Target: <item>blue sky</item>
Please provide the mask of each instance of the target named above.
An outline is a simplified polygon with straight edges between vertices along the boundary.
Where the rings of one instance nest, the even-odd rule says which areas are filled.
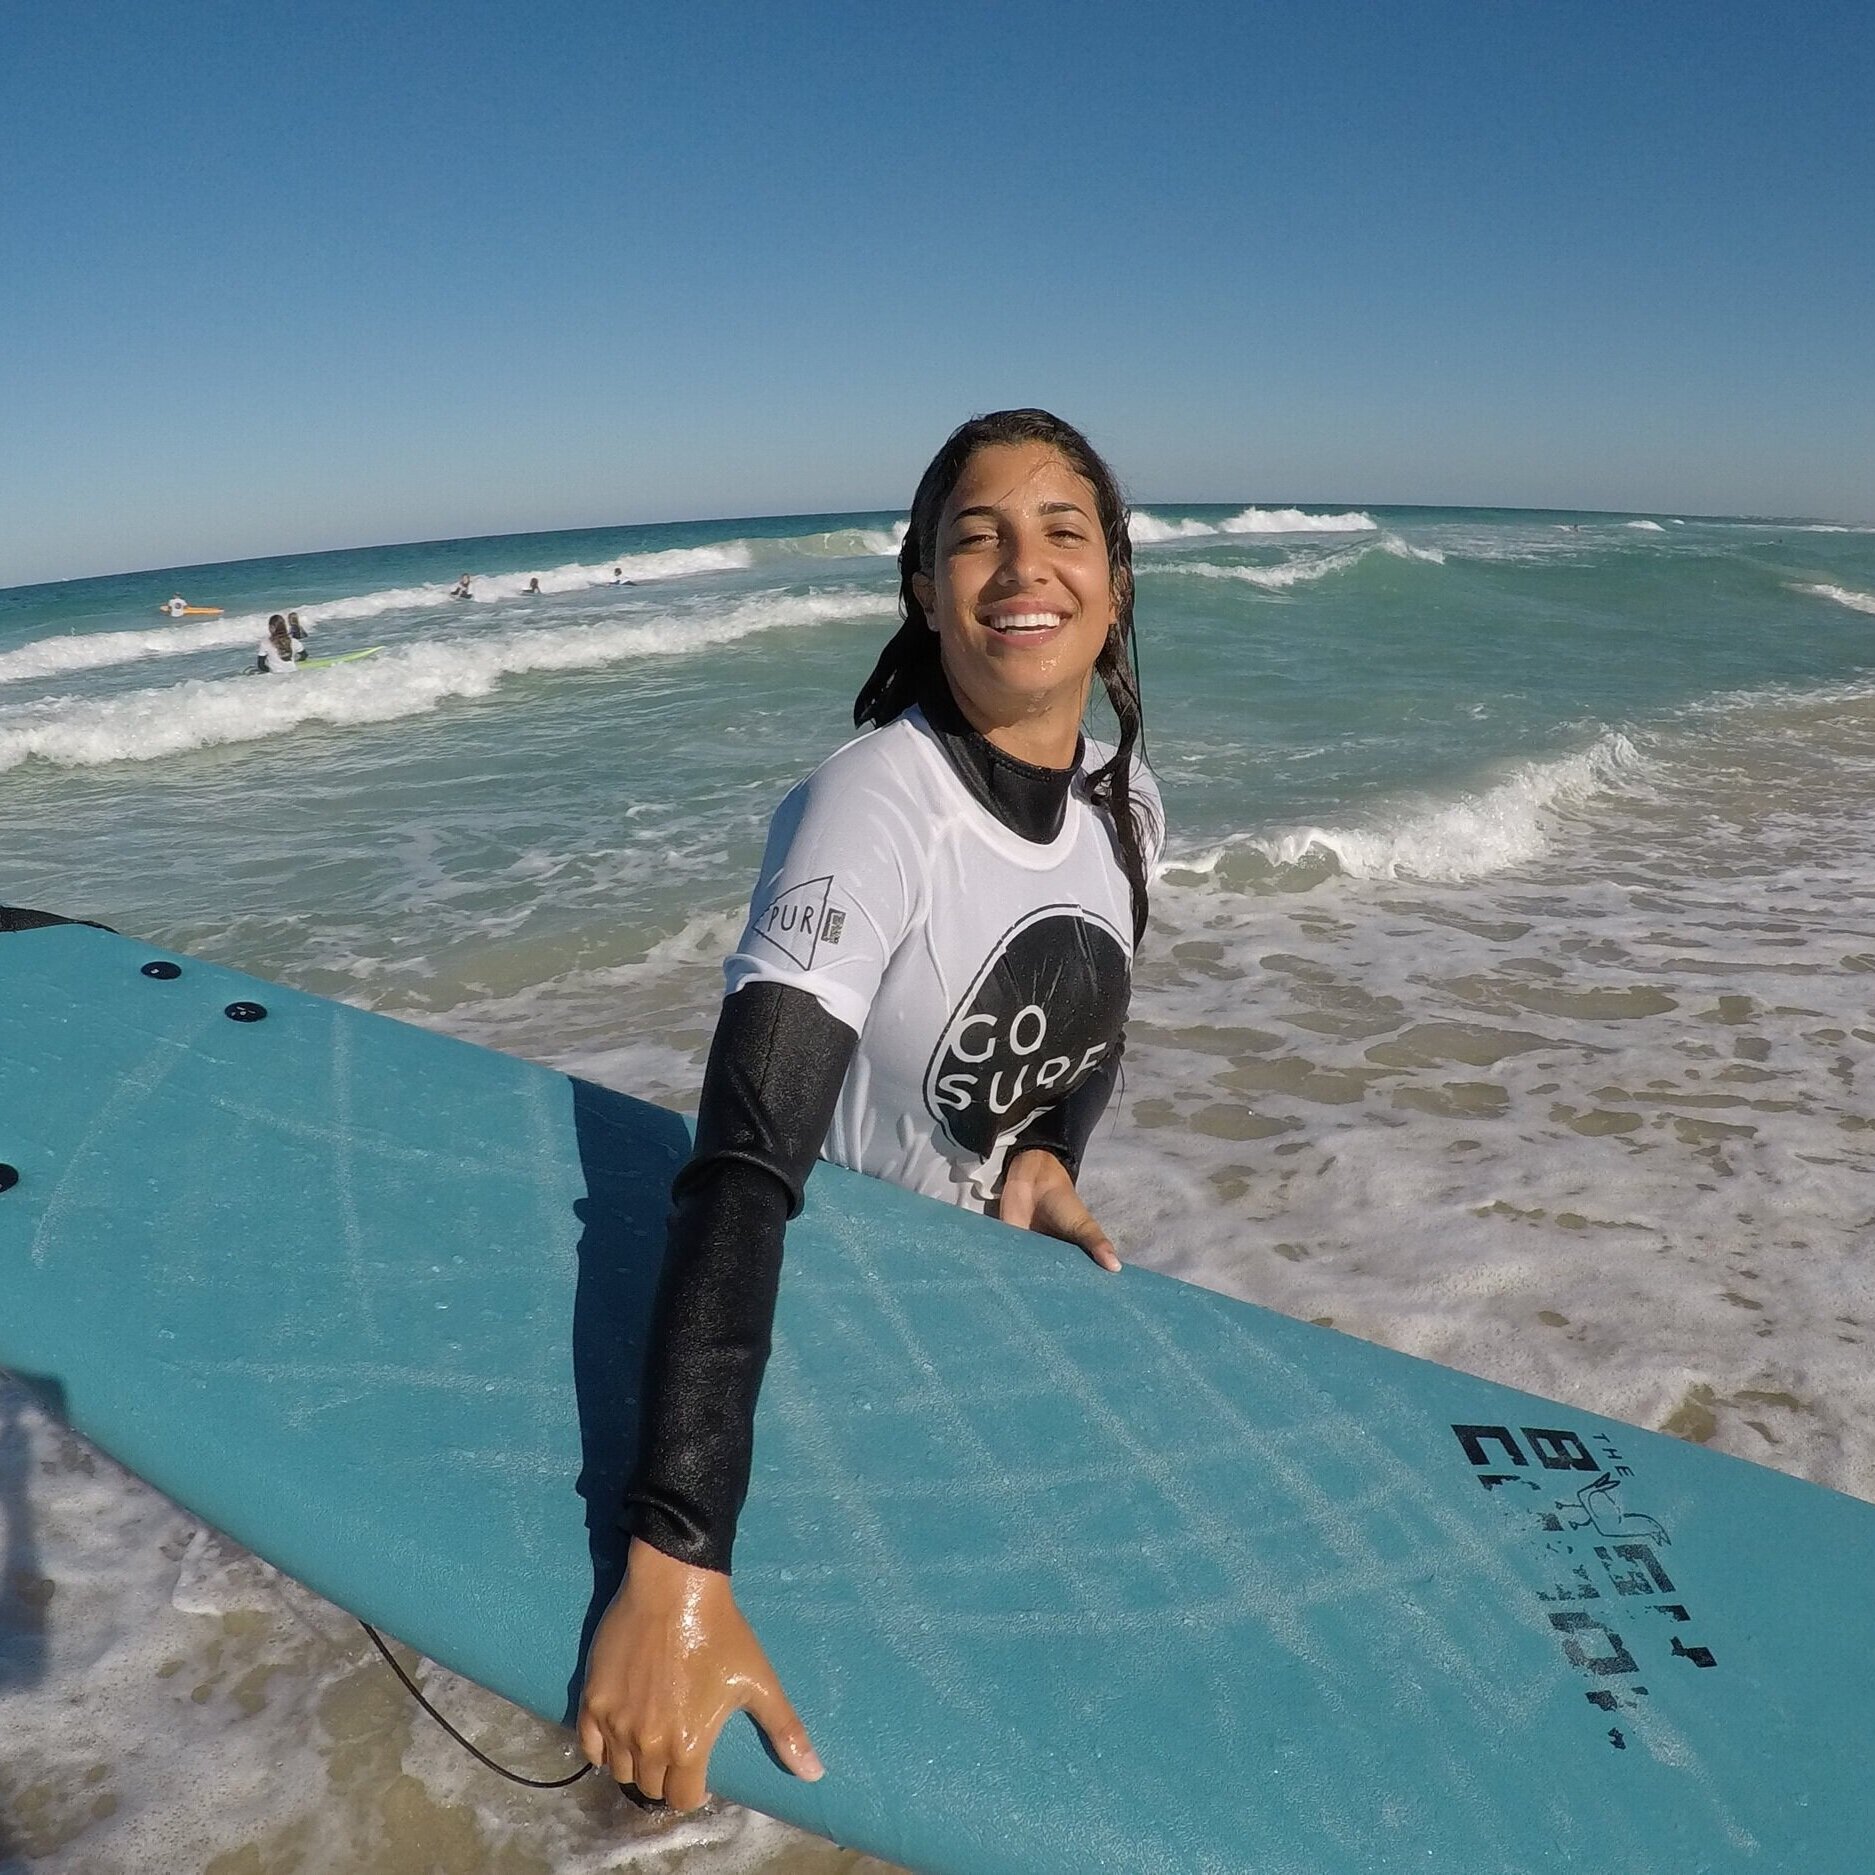
[[[0,584],[278,551],[555,526],[900,505],[942,433],[971,410],[1040,401],[1090,429],[1140,500],[1425,501],[1875,517],[1875,40],[1864,5],[1487,0],[1295,5],[1057,3],[635,4],[90,4],[9,9],[0,111]]]

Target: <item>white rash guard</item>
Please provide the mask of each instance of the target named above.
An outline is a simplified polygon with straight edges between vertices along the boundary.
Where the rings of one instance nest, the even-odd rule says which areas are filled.
[[[1037,1112],[1062,1100],[1121,1040],[1133,952],[1131,898],[1108,819],[1087,799],[1085,776],[1111,752],[1086,744],[1057,836],[1039,844],[1006,827],[971,794],[919,708],[841,748],[786,797],[774,818],[746,929],[724,968],[728,993],[760,981],[802,988],[859,1037],[821,1157],[933,1197],[981,1210],[991,1198],[1009,1143]],[[1148,870],[1163,846],[1163,809],[1149,772],[1136,764],[1131,785],[1146,818]]]

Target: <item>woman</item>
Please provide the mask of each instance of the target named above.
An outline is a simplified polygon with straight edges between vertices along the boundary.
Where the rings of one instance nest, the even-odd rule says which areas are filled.
[[[297,661],[305,655],[295,644],[284,615],[276,613],[270,616],[268,623],[268,636],[260,644],[257,652],[256,673],[270,673],[293,669]]]
[[[900,560],[903,621],[859,695],[854,716],[873,730],[830,757],[778,810],[710,1053],[692,1158],[679,1176],[647,1385],[642,1451],[627,1510],[633,1536],[625,1580],[594,1634],[578,1727],[591,1761],[680,1810],[702,1802],[709,1750],[730,1713],[747,1707],[789,1769],[812,1780],[823,1767],[730,1591],[730,1545],[748,1481],[754,1405],[768,1351],[784,1228],[817,1155],[1079,1245],[1102,1269],[1119,1269],[1117,1252],[1075,1191],[1080,1155],[1110,1095],[1119,1063],[1132,953],[1146,923],[1148,875],[1163,835],[1156,790],[1134,756],[1142,721],[1130,650],[1133,592],[1125,501],[1110,471],[1076,430],[1045,412],[1020,409],[971,420],[950,437],[919,483]],[[1079,732],[1096,673],[1121,726],[1119,750],[1096,764]]]

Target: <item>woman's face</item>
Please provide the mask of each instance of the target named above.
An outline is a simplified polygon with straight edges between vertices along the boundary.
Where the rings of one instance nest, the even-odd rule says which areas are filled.
[[[959,700],[981,727],[1059,714],[1079,725],[1094,665],[1115,618],[1112,576],[1094,488],[1046,443],[984,445],[970,457],[939,519],[933,573],[914,575],[914,590],[941,642],[942,663]]]

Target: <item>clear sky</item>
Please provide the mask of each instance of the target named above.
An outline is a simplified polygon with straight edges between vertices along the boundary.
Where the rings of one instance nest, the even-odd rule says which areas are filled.
[[[1140,500],[1447,502],[1875,517],[1875,33],[1865,1],[1376,0],[1374,4],[1062,0],[587,1],[58,2],[0,12],[0,584],[279,551],[559,526],[899,505],[945,430],[972,410],[1039,401],[1088,428]]]

